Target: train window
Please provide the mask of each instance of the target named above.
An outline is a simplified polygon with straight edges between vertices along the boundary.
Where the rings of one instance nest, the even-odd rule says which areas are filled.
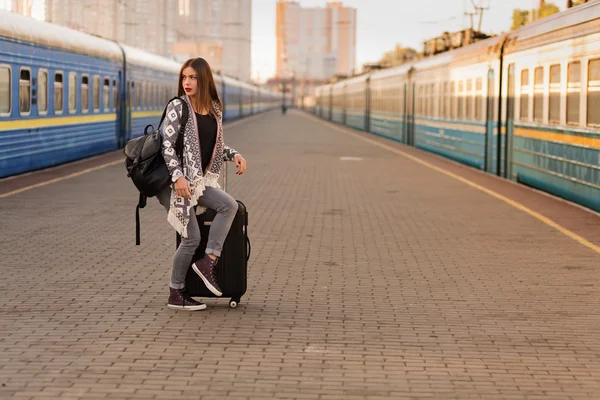
[[[23,67],[20,71],[19,90],[19,105],[20,113],[26,115],[30,113],[31,105],[31,71],[28,69],[23,69]]]
[[[110,79],[106,78],[103,81],[103,111],[109,111],[110,109]]]
[[[422,102],[421,106],[422,106],[421,110],[421,114],[422,116],[426,116],[427,115],[428,105],[428,86],[426,85],[422,85]]]
[[[537,67],[534,71],[534,83],[533,116],[534,121],[539,122],[543,122],[543,111],[544,89],[544,74],[543,67]]]
[[[403,117],[404,111],[404,96],[405,96],[403,87],[398,87],[398,108],[397,113],[401,114]]]
[[[529,82],[529,69],[525,69],[521,71],[521,80],[520,103],[520,120],[525,121],[529,120],[529,97],[530,93]]]
[[[550,76],[549,99],[548,111],[549,115],[549,123],[556,124],[560,124],[560,98],[561,68],[559,64],[550,66]]]
[[[142,108],[145,109],[148,107],[149,103],[148,99],[149,97],[148,82],[144,81],[143,83],[142,90]]]
[[[458,93],[457,97],[458,97],[457,118],[460,119],[464,119],[464,100],[465,102],[464,93],[464,83],[463,81],[459,81],[458,88]]]
[[[421,108],[422,100],[422,87],[420,84],[417,91],[417,110],[416,114],[419,115],[421,115],[421,111],[422,107]]]
[[[435,115],[439,118],[442,118],[444,113],[444,102],[446,95],[445,89],[446,90],[447,89],[441,81],[439,84],[438,82],[438,106],[437,115]]]
[[[588,82],[587,105],[587,121],[588,125],[596,127],[596,126],[600,126],[600,114],[598,111],[600,108],[600,58],[595,60],[590,60],[588,66]]]
[[[93,78],[93,86],[92,90],[93,94],[93,108],[94,112],[98,112],[100,109],[100,77],[96,74]]]
[[[429,116],[434,118],[435,114],[436,96],[436,85],[437,84],[434,83],[430,84],[430,95],[429,112]]]
[[[433,99],[433,89],[431,84],[429,84],[425,86],[425,87],[426,107],[425,105],[424,115],[427,116],[431,116],[431,112]]]
[[[137,82],[139,83],[133,83],[135,87],[135,101],[136,109],[139,110],[140,110],[141,106],[141,97],[142,99],[141,93],[142,95],[141,87],[141,83]]]
[[[149,99],[149,104],[150,108],[154,109],[156,105],[156,84],[154,83],[150,83],[149,90],[150,90]]]
[[[160,85],[156,84],[154,86],[154,105],[155,109],[158,109],[160,105],[160,92],[161,94],[160,88],[161,90]]]
[[[450,118],[450,97],[449,86],[449,82],[444,82],[443,96],[444,98],[443,106],[443,110],[442,117],[446,119]]]
[[[148,82],[142,82],[142,110],[145,110],[148,106]]]
[[[157,105],[158,101],[157,100],[157,95],[158,87],[156,83],[153,83],[152,86],[152,100],[151,105],[153,109],[155,109]]]
[[[48,110],[48,72],[45,70],[38,70],[38,98],[37,102],[38,106],[38,114],[45,115]]]
[[[580,121],[580,104],[581,82],[581,63],[578,61],[569,63],[567,77],[567,124],[572,125],[579,125]]]
[[[118,92],[116,82],[117,81],[113,79],[112,84],[112,88],[113,106],[113,111],[115,111],[117,109],[118,105]]]
[[[146,105],[147,109],[152,109],[153,105],[153,83],[149,82],[147,84],[147,94],[146,99],[147,97],[147,101]]]
[[[478,78],[476,79],[475,90],[475,105],[474,116],[475,120],[479,121],[483,120],[483,115],[482,111],[483,105],[483,91],[482,78]]]
[[[69,72],[68,91],[69,92],[68,99],[68,103],[69,113],[73,113],[76,112],[77,106],[77,73],[73,72]]]
[[[64,96],[63,92],[64,88],[63,81],[63,72],[56,72],[54,76],[53,94],[54,96],[54,114],[62,114],[64,105],[63,100],[64,102]]]
[[[466,99],[466,107],[465,105],[466,113],[466,119],[468,120],[472,120],[473,118],[473,84],[472,79],[468,79],[466,85],[466,91],[465,95]]]
[[[455,97],[456,87],[456,83],[451,81],[450,86],[450,109],[449,118],[454,119],[456,119],[456,101]]]
[[[422,95],[421,114],[422,116],[426,116],[428,107],[428,89],[427,85],[422,85],[422,90],[421,97]]]
[[[424,116],[428,116],[430,107],[429,105],[430,103],[430,86],[431,85],[427,84],[425,85],[424,86],[424,107],[423,114]]]
[[[0,69],[0,115],[6,116],[10,115],[11,109],[11,72],[10,67],[6,66],[1,66]]]
[[[89,111],[89,79],[87,75],[83,75],[81,81],[81,109],[84,113]]]

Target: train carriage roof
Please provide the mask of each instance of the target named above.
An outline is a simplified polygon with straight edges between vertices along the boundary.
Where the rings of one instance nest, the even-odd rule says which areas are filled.
[[[374,80],[379,79],[383,79],[389,77],[394,77],[400,75],[405,75],[410,69],[413,63],[407,63],[401,65],[383,69],[381,70],[375,71],[371,73],[371,79]]]
[[[505,52],[511,53],[529,48],[573,38],[600,32],[600,1],[593,1],[589,3],[580,5],[537,21],[526,25],[508,34],[507,44]]]
[[[147,52],[143,50],[121,44],[125,52],[127,63],[156,70],[160,70],[166,72],[173,73],[176,77],[179,73],[180,68],[183,63]]]
[[[505,33],[500,35],[494,36],[457,49],[452,50],[430,57],[417,61],[411,65],[418,71],[421,71],[447,64],[472,64],[492,60],[499,60],[501,47],[506,37]]]
[[[85,33],[61,26],[37,20],[4,10],[0,10],[0,36],[9,39],[56,49],[108,59],[118,60],[122,60],[122,53],[119,47],[115,42]]]

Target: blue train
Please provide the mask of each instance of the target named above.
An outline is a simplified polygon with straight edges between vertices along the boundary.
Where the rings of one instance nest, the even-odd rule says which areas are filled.
[[[321,86],[317,90],[314,112],[321,117],[432,152],[503,177],[517,181],[600,211],[600,23],[600,1],[576,7],[526,26],[507,34],[500,35],[418,61]]]
[[[176,94],[180,63],[118,43],[56,25],[38,21],[13,13],[0,10],[0,129],[0,178],[52,166],[121,148],[129,139],[143,134],[143,127],[150,123],[156,125],[167,101]],[[252,115],[281,105],[281,94],[263,89],[226,76],[215,74],[215,82],[224,105],[224,121]]]

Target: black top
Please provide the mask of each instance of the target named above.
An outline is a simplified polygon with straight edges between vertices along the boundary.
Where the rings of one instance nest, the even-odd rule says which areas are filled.
[[[216,141],[217,131],[217,122],[212,114],[202,115],[195,112],[197,121],[199,139],[201,154],[203,174],[205,172],[210,162]]]

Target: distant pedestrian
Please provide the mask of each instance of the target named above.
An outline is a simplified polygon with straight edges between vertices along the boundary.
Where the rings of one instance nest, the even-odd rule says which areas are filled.
[[[238,209],[236,200],[220,188],[218,181],[225,161],[233,161],[238,169],[236,174],[243,174],[246,169],[246,160],[235,150],[224,144],[222,121],[222,103],[219,98],[209,64],[203,58],[191,58],[182,65],[179,77],[178,90],[179,100],[173,100],[167,107],[165,122],[162,128],[163,142],[162,153],[169,170],[173,183],[157,195],[158,200],[168,212],[168,221],[181,236],[181,242],[174,255],[170,283],[170,293],[167,306],[174,309],[195,310],[205,309],[206,305],[197,301],[187,294],[185,287],[185,279],[192,259],[200,243],[200,231],[196,217],[208,208],[216,211],[209,233],[205,256],[192,264],[192,268],[204,282],[207,288],[218,297],[222,295],[215,274],[215,266],[220,256],[224,242]],[[183,131],[183,159],[179,159],[175,148],[183,117],[183,108],[187,108],[188,118]]]

